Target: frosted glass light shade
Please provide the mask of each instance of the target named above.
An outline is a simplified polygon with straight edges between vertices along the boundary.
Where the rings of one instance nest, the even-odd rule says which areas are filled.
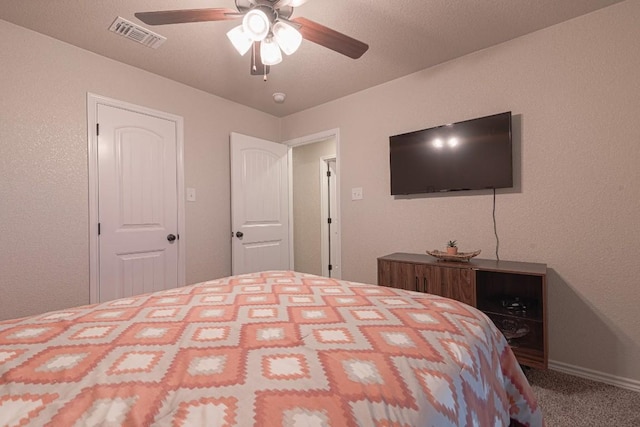
[[[261,42],[260,52],[261,60],[264,65],[274,65],[279,64],[282,60],[282,55],[277,43],[271,38],[267,38]]]
[[[305,3],[306,3],[307,0],[282,0],[280,3],[281,6],[286,6],[297,7]]]
[[[251,47],[254,41],[244,32],[242,24],[227,32],[227,36],[232,43],[235,48],[241,55],[245,55]]]
[[[285,54],[290,55],[294,53],[299,47],[302,41],[302,36],[299,31],[292,26],[281,21],[277,21],[273,26],[272,31],[275,39],[279,46]]]
[[[258,9],[252,9],[244,15],[242,26],[245,33],[250,38],[255,41],[261,41],[267,36],[270,26],[270,22],[266,14],[262,11]]]

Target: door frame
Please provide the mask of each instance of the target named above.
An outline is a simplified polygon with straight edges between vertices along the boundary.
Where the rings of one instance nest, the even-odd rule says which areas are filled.
[[[99,214],[98,173],[97,124],[98,106],[103,105],[122,109],[174,122],[176,130],[177,191],[178,219],[177,230],[179,237],[177,241],[178,247],[178,286],[184,286],[186,282],[186,262],[185,253],[186,243],[184,181],[184,136],[183,117],[118,100],[87,92],[87,132],[88,154],[88,177],[89,217],[89,270],[90,304],[97,303],[99,292],[99,250],[98,227]]]
[[[290,216],[289,225],[290,257],[290,265],[294,267],[294,250],[293,237],[294,233],[293,196],[293,185],[296,185],[293,181],[293,155],[292,148],[321,141],[331,138],[335,138],[336,144],[336,150],[335,154],[336,160],[336,208],[338,225],[337,228],[337,245],[339,250],[336,256],[336,262],[339,267],[338,273],[334,278],[340,279],[342,270],[341,253],[341,222],[340,185],[340,128],[335,128],[285,141],[284,144],[288,146],[288,151],[289,189],[289,212]]]

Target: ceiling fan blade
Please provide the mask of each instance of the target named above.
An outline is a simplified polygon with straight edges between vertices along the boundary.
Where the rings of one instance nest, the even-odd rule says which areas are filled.
[[[303,17],[299,17],[290,20],[300,25],[298,30],[305,39],[330,49],[354,59],[358,59],[368,50],[369,46],[364,43]]]
[[[216,21],[237,19],[240,16],[236,10],[223,8],[211,8],[207,9],[199,9],[177,10],[162,11],[140,12],[133,14],[145,24],[152,25],[159,25],[183,23]]]

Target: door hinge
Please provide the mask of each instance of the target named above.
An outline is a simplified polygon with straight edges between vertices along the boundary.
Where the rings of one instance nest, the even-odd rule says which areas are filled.
[[[96,123],[96,135],[99,136],[99,123]]]
[[[98,223],[98,235],[102,234],[101,233],[101,225],[102,224]]]
[[[327,173],[327,177],[331,177],[331,171],[328,170]]]
[[[328,218],[327,221],[328,224],[332,224],[332,219],[330,218]]]
[[[332,271],[333,268],[331,264],[328,265],[328,270],[331,271]]]

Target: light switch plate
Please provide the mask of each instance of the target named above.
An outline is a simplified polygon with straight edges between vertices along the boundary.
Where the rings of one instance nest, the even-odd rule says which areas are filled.
[[[363,191],[362,187],[358,187],[356,188],[352,188],[352,200],[362,200],[363,198]]]
[[[194,202],[196,201],[196,192],[195,188],[187,188],[186,191],[186,197],[187,201]]]

